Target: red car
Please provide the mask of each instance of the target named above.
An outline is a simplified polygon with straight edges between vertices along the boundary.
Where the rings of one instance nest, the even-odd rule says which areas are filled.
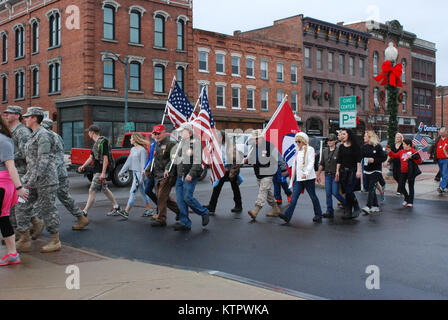
[[[126,161],[132,147],[130,140],[131,137],[134,132],[124,134],[121,148],[112,148],[112,155],[115,161],[115,167],[113,171],[108,174],[107,180],[111,181],[118,187],[126,187],[131,185],[132,181],[132,176],[127,172],[119,178],[118,174]],[[83,148],[72,148],[70,157],[71,161],[70,170],[74,170],[77,172],[78,168],[84,164],[90,156],[91,152],[91,149]],[[93,177],[93,164],[84,170],[83,174],[91,181]],[[152,143],[153,141],[151,136],[151,132],[136,132],[143,136]],[[199,180],[203,180],[207,174],[207,170],[203,170],[203,173]],[[177,140],[175,137],[168,133],[171,139]],[[149,155],[149,148],[148,153]]]

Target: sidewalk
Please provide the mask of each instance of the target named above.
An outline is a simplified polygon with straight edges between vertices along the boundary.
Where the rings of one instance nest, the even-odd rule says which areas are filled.
[[[75,249],[64,245],[60,252],[48,254],[41,254],[38,249],[47,242],[42,239],[33,242],[33,251],[28,254],[22,254],[22,263],[14,266],[0,267],[0,300],[28,300],[32,299],[41,300],[301,300],[295,296],[270,290],[254,285],[250,285],[224,278],[225,275],[216,276],[205,272],[197,272],[147,264],[121,259],[112,259],[81,250]],[[68,265],[76,265],[80,271],[80,290],[69,290],[66,286],[66,279],[74,273],[65,274]],[[6,253],[6,248],[2,245],[0,252],[2,256]]]

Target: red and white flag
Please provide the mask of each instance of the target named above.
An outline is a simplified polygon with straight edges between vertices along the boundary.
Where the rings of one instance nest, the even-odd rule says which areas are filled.
[[[288,102],[286,98],[278,108],[265,129],[265,136],[266,140],[273,144],[282,156],[288,166],[288,170],[291,177],[291,172],[294,162],[296,153],[295,138],[296,134],[300,132],[300,130],[294,115]]]

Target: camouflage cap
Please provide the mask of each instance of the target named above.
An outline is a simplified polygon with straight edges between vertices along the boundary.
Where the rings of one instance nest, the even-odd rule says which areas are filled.
[[[8,106],[6,110],[3,112],[5,113],[20,114],[20,116],[23,112],[23,108],[19,106]]]
[[[41,126],[48,130],[51,130],[53,128],[54,122],[50,119],[47,118],[42,121]]]
[[[337,141],[338,139],[336,135],[337,134],[332,133],[330,135],[329,133],[328,140],[329,141]]]
[[[26,114],[23,115],[23,117],[36,116],[44,116],[44,112],[43,108],[39,107],[29,107]]]

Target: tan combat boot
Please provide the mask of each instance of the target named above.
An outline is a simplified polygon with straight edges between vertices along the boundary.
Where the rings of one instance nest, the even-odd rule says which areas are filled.
[[[32,232],[30,227],[30,230],[31,236],[33,240],[37,240],[41,235],[44,229],[44,223],[37,217],[33,217],[31,221],[32,223]]]
[[[281,212],[281,211],[278,205],[276,204],[271,208],[273,208],[272,212],[268,213],[267,216],[268,217],[278,217]]]
[[[61,250],[62,246],[60,241],[59,238],[59,233],[53,233],[55,234],[51,234],[51,238],[48,244],[41,248],[40,252],[42,253],[46,253],[55,252]]]
[[[82,230],[89,224],[89,220],[83,215],[85,214],[81,214],[77,219],[78,219],[77,224],[76,223],[73,227],[72,225],[72,230],[73,230],[77,231]]]
[[[253,210],[249,210],[248,213],[253,220],[256,220],[256,218],[262,207],[257,205],[256,204]]]
[[[32,247],[29,230],[26,232],[19,232],[20,236],[20,237],[19,241],[16,242],[16,250],[20,252],[27,252],[31,251]]]

